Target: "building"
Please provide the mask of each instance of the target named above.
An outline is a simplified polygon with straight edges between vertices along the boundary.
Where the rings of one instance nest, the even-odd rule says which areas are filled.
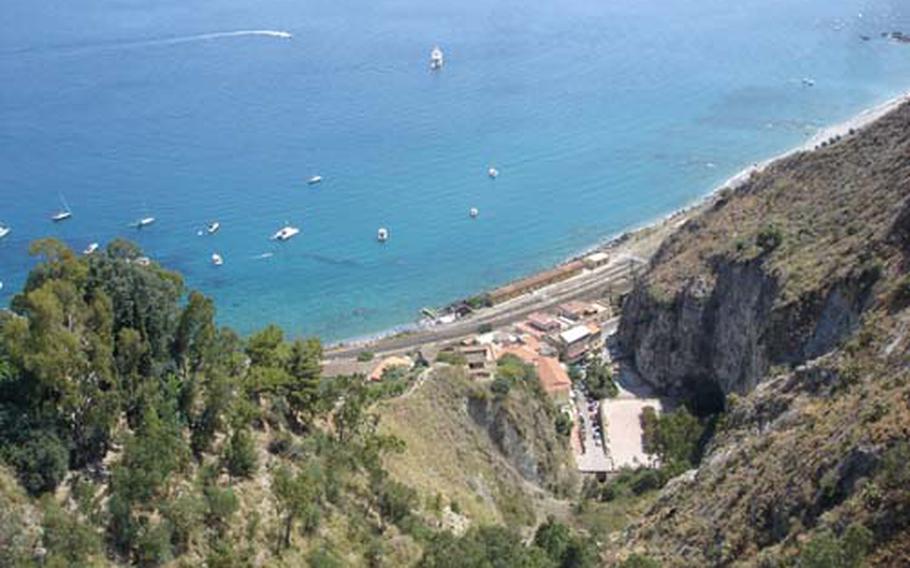
[[[579,301],[570,301],[557,307],[557,312],[560,316],[575,322],[580,321],[588,317],[593,316],[598,314],[598,310],[590,303]]]
[[[604,265],[608,262],[610,257],[607,253],[602,252],[598,252],[589,255],[583,259],[584,266],[589,269],[593,269]]]
[[[522,279],[492,291],[489,295],[490,301],[494,304],[500,303],[526,293],[569,278],[576,275],[582,271],[585,266],[583,262],[579,260],[567,263],[551,270],[536,274],[527,278]]]
[[[544,391],[558,403],[569,403],[572,385],[571,381],[566,371],[556,358],[549,357],[539,357],[536,362],[536,367],[539,380]]]
[[[535,330],[545,333],[551,333],[560,331],[562,327],[559,321],[551,315],[545,313],[537,312],[529,315],[527,319],[528,324]]]
[[[472,378],[477,379],[488,379],[493,377],[495,366],[495,361],[493,356],[492,347],[488,344],[481,344],[473,343],[469,345],[462,345],[459,350],[466,360],[468,371]]]
[[[561,359],[568,363],[575,363],[586,357],[590,352],[595,351],[603,347],[603,339],[601,329],[595,324],[589,323],[575,326],[556,335],[549,336],[549,340],[558,349]]]
[[[474,379],[489,379],[493,377],[495,369],[495,359],[492,345],[480,343],[475,340],[466,340],[459,344],[449,346],[441,350],[440,353],[459,353],[464,359],[469,375]]]

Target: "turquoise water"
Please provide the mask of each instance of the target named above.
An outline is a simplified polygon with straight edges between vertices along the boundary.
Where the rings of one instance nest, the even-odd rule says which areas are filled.
[[[78,2],[5,0],[0,11],[0,217],[14,232],[0,243],[0,303],[21,286],[30,265],[26,244],[37,237],[54,235],[79,248],[120,235],[133,238],[153,257],[185,274],[188,283],[217,299],[220,321],[246,331],[276,321],[294,334],[318,334],[329,340],[368,334],[412,321],[422,305],[438,305],[542,268],[603,239],[692,202],[739,169],[804,141],[817,127],[839,121],[910,88],[910,47],[878,38],[881,31],[910,30],[910,4],[903,0],[566,0],[562,2],[445,2],[338,0],[181,1],[93,0]],[[281,245],[267,240],[287,220],[303,228],[302,236]],[[62,225],[48,222],[63,193],[75,217]],[[428,71],[428,51],[438,42],[448,61],[441,73]],[[134,218],[155,215],[157,224],[140,232],[127,226]],[[211,218],[223,223],[217,236],[195,234]],[[391,241],[382,246],[374,240],[378,226],[390,227]],[[265,33],[219,34],[255,30],[287,31],[292,40]],[[210,266],[213,251],[225,256],[224,267]],[[502,172],[494,182],[485,175],[491,163]],[[319,173],[326,181],[307,187],[305,179]],[[474,222],[467,215],[471,206],[482,212]],[[801,86],[803,76],[815,79],[816,87]]]

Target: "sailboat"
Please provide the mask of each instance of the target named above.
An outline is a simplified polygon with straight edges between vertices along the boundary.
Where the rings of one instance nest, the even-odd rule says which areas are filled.
[[[60,198],[61,202],[64,208],[51,216],[51,220],[56,223],[66,220],[72,217],[72,213],[71,210],[62,194],[61,193]]]

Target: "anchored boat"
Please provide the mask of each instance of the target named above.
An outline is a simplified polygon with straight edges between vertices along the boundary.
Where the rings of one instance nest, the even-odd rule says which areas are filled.
[[[300,229],[289,225],[287,225],[281,229],[274,234],[270,239],[280,241],[285,241],[289,240],[294,237],[300,233]]]

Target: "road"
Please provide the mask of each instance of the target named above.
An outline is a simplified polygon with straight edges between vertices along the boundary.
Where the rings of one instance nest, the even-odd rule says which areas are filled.
[[[524,295],[499,305],[485,309],[474,315],[452,323],[422,330],[408,334],[380,339],[367,345],[343,345],[327,348],[325,356],[329,359],[343,359],[356,357],[358,353],[368,350],[376,354],[385,355],[411,351],[423,345],[454,340],[476,333],[480,326],[487,325],[494,329],[516,323],[532,313],[552,308],[568,301],[596,296],[609,288],[615,293],[624,293],[630,289],[634,272],[645,260],[637,257],[628,256],[601,268],[588,271],[567,280]]]

